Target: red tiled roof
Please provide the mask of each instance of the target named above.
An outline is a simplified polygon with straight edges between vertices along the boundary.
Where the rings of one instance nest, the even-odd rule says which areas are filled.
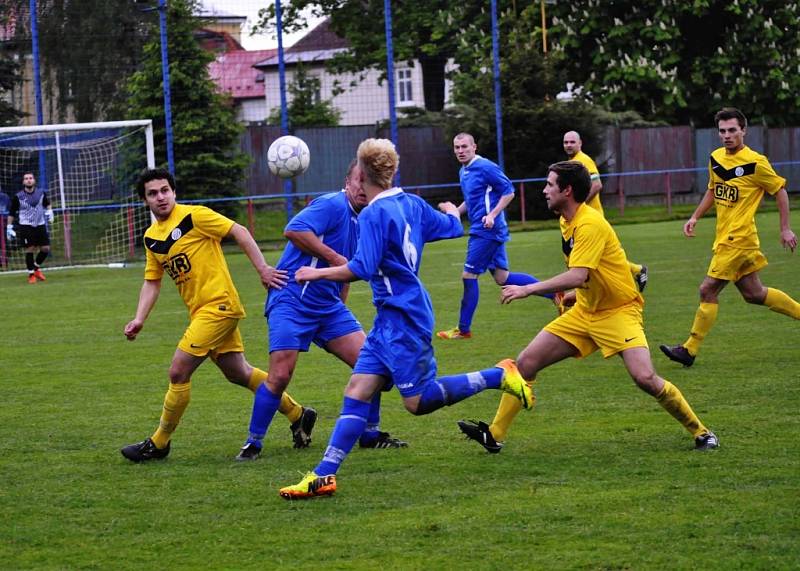
[[[209,64],[209,71],[211,78],[217,85],[220,91],[231,94],[234,99],[260,98],[265,96],[265,92],[262,72],[252,67],[256,63],[277,54],[277,49],[254,51],[239,50],[220,54],[217,59]],[[262,77],[262,81],[256,80]]]

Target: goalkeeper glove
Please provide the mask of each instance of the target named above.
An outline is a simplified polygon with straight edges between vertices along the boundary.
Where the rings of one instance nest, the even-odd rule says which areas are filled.
[[[6,236],[9,241],[13,241],[16,237],[16,233],[13,228],[13,226],[9,224],[6,228]]]
[[[54,214],[52,208],[48,208],[45,212],[45,215],[48,223],[53,223],[54,219]]]

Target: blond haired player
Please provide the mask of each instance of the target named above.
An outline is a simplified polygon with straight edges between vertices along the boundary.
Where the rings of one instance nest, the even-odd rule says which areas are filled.
[[[568,357],[585,357],[599,349],[605,359],[619,354],[632,379],[638,387],[651,396],[693,436],[696,450],[706,450],[718,447],[718,438],[703,425],[677,387],[658,375],[653,367],[643,326],[643,299],[630,274],[625,253],[613,229],[600,213],[584,203],[590,188],[589,172],[580,162],[566,161],[550,165],[544,193],[549,208],[562,216],[562,247],[568,268],[565,272],[536,284],[504,287],[501,300],[504,304],[533,295],[575,288],[576,302],[573,307],[545,326],[519,355],[516,361],[519,372],[527,382],[533,383],[539,371]],[[479,442],[490,452],[499,452],[502,444],[483,422],[471,422],[468,431],[461,427],[468,437]],[[510,405],[504,394],[499,411],[505,411],[507,427],[522,407]]]
[[[163,169],[145,169],[137,179],[137,191],[156,219],[145,233],[146,267],[135,317],[124,327],[124,335],[131,341],[135,340],[158,298],[164,272],[174,281],[190,315],[190,322],[174,354],[169,370],[169,387],[165,398],[159,426],[151,437],[121,449],[122,456],[134,462],[162,459],[169,454],[171,437],[189,403],[192,374],[209,355],[229,381],[255,391],[267,377],[267,373],[250,365],[246,360],[238,323],[245,313],[227,267],[220,243],[225,236],[233,238],[254,266],[264,287],[281,288],[286,282],[286,274],[268,265],[253,238],[244,227],[206,207],[176,204],[175,182],[171,174]],[[284,393],[285,402],[281,409],[292,422],[298,422],[302,415],[303,408]]]
[[[708,189],[700,203],[682,229],[686,237],[693,237],[696,223],[714,204],[717,218],[713,255],[705,278],[699,287],[700,301],[688,339],[681,345],[661,345],[660,349],[667,357],[688,367],[692,365],[703,341],[715,322],[718,314],[718,296],[727,284],[732,280],[746,302],[765,306],[774,311],[800,320],[800,304],[781,290],[765,287],[760,280],[759,271],[767,265],[766,257],[762,254],[754,216],[765,193],[775,197],[779,212],[781,244],[793,252],[797,245],[797,237],[790,227],[790,211],[785,179],[777,175],[766,157],[744,145],[747,121],[743,113],[735,108],[724,108],[714,115],[723,147],[717,149],[710,155]]]

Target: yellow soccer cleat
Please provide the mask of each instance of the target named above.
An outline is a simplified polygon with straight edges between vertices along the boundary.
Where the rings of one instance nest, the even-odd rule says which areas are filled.
[[[457,327],[452,329],[437,332],[437,337],[441,339],[468,339],[472,337],[471,332],[467,332],[463,333]]]
[[[279,492],[282,497],[288,500],[299,499],[306,499],[321,496],[329,496],[334,494],[336,490],[336,475],[319,476],[313,472],[309,472],[305,476],[298,484],[281,488]]]
[[[501,390],[518,398],[525,409],[530,410],[534,407],[535,397],[532,388],[521,375],[515,363],[512,359],[504,359],[495,365],[505,371],[501,383]]]

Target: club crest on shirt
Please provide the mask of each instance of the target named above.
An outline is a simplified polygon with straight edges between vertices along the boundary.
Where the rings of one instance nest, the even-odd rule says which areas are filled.
[[[177,241],[182,236],[182,232],[180,228],[178,227],[177,227],[172,230],[170,236],[173,241]]]

